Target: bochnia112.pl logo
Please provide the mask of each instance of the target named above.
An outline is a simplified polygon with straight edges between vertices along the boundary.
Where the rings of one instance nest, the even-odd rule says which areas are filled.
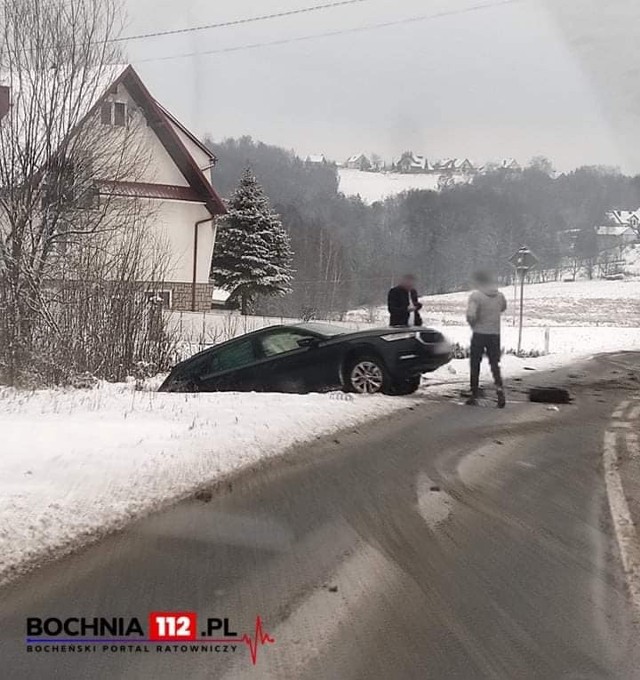
[[[257,663],[259,650],[262,646],[275,644],[275,639],[266,631],[260,615],[256,616],[253,628],[250,632],[237,632],[228,617],[199,617],[194,611],[154,611],[143,617],[86,617],[48,618],[30,617],[26,619],[26,651],[30,653],[152,653],[169,654],[199,652],[208,652],[222,654],[234,653],[239,649],[247,648],[252,665]]]

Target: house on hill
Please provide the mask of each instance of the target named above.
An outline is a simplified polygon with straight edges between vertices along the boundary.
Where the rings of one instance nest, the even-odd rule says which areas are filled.
[[[71,134],[71,140],[65,138],[42,173],[45,178],[56,165],[57,183],[61,174],[69,176],[71,188],[65,198],[78,216],[89,210],[117,201],[119,205],[144,205],[150,215],[145,233],[148,257],[152,256],[153,244],[163,243],[163,270],[161,283],[149,283],[148,294],[173,309],[196,311],[210,309],[213,287],[209,281],[211,260],[215,242],[216,218],[227,211],[212,183],[210,171],[216,161],[214,154],[186,127],[154,98],[132,66],[113,67],[98,89],[99,93]],[[101,148],[111,143],[124,158],[129,146],[144,148],[144,159],[130,176],[101,160]],[[74,194],[80,169],[90,189],[90,202],[84,195],[82,204]],[[4,87],[0,93],[0,113],[9,105],[10,92]],[[75,150],[73,139],[85,139],[81,158]],[[29,96],[21,93],[17,100],[30,101]],[[61,189],[56,187],[58,201]],[[64,173],[59,172],[64,163]]]
[[[465,158],[460,160],[456,159],[456,168],[457,172],[464,174],[473,174],[477,172],[477,170],[473,164],[468,158]]]
[[[401,173],[408,174],[425,173],[434,170],[425,156],[416,154],[412,152],[405,152],[396,163],[395,166],[396,171]]]
[[[352,156],[348,158],[345,164],[347,168],[351,169],[355,169],[363,171],[367,171],[371,169],[372,165],[371,162],[365,154],[361,153]]]
[[[621,246],[627,245],[634,242],[638,239],[638,235],[634,229],[628,225],[604,225],[596,228],[597,241],[599,250],[606,250]]]
[[[625,210],[615,209],[611,210],[606,213],[607,222],[614,226],[622,226],[631,227],[640,238],[640,208],[635,210]]]
[[[498,169],[509,172],[519,172],[522,170],[522,166],[513,158],[507,158],[501,160],[499,164]]]

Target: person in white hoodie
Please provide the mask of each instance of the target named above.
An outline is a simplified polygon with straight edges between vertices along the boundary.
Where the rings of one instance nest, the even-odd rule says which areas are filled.
[[[486,351],[496,388],[499,408],[504,408],[506,401],[500,367],[501,349],[500,333],[501,317],[507,307],[506,297],[498,290],[493,277],[489,272],[481,271],[474,274],[474,283],[476,288],[469,297],[466,316],[472,332],[470,355],[470,380],[471,394],[466,403],[470,405],[476,405],[479,393],[479,378],[480,368],[483,356]]]

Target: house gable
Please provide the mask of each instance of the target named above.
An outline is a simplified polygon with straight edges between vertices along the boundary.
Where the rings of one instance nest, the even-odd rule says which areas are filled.
[[[145,178],[148,182],[180,187],[188,187],[199,197],[211,215],[225,214],[226,210],[222,201],[205,174],[215,158],[193,135],[162,107],[157,103],[132,67],[128,66],[97,102],[90,115],[95,115],[106,101],[119,101],[120,97],[129,99],[143,114],[148,126],[153,162],[150,169],[152,177]],[[199,160],[206,160],[207,165],[200,167]],[[195,157],[191,151],[198,154],[199,158]]]

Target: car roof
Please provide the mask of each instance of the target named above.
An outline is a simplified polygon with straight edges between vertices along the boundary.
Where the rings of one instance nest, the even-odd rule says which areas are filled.
[[[309,321],[290,324],[276,324],[251,331],[208,347],[180,362],[177,365],[187,364],[198,359],[202,356],[221,347],[244,338],[249,338],[266,332],[280,329],[305,330],[312,333],[316,332],[320,335],[327,337],[337,337],[341,335],[354,335],[361,334],[365,336],[368,334],[374,334],[382,332],[390,333],[399,332],[407,332],[407,327],[387,327],[360,329],[343,328],[339,326],[329,323]],[[328,330],[338,330],[339,333],[332,334],[325,332]],[[426,328],[424,330],[431,330]]]

